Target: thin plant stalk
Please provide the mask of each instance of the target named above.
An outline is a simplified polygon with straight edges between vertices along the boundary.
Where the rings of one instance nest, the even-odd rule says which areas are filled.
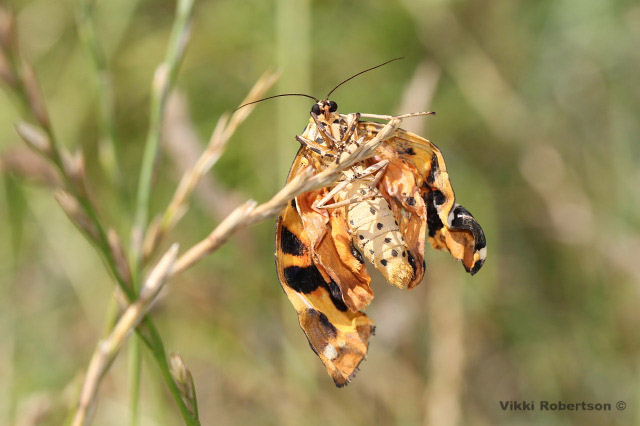
[[[184,56],[185,49],[189,39],[193,0],[178,0],[176,14],[172,28],[165,60],[156,69],[152,82],[149,127],[143,155],[138,185],[135,215],[132,236],[132,260],[134,272],[133,288],[137,288],[142,267],[142,242],[146,231],[153,173],[160,141],[162,124],[167,98],[175,83],[178,70]],[[130,351],[130,403],[132,416],[131,424],[136,426],[139,401],[139,395],[141,356],[138,344],[132,343]]]
[[[81,392],[80,401],[73,420],[73,426],[80,426],[88,424],[95,404],[99,384],[131,331],[143,320],[145,315],[151,307],[160,291],[167,281],[171,270],[175,261],[178,249],[178,245],[173,245],[167,252],[152,271],[143,286],[139,298],[127,308],[116,324],[111,333],[100,342],[92,357]],[[200,423],[187,413],[188,425]]]
[[[122,158],[119,140],[117,136],[114,106],[114,96],[111,75],[107,67],[107,61],[104,51],[97,38],[95,22],[93,11],[95,4],[95,0],[77,0],[77,23],[80,39],[90,59],[95,72],[96,84],[97,88],[96,92],[99,108],[102,131],[102,139],[100,143],[100,149],[103,166],[111,180],[117,187],[121,200],[126,202],[128,191],[124,183],[124,176],[119,162]]]
[[[230,117],[223,115],[218,121],[214,129],[207,147],[192,167],[184,173],[176,190],[170,202],[161,217],[157,217],[148,229],[144,244],[144,253],[143,262],[150,258],[168,233],[173,229],[188,210],[190,198],[196,186],[222,155],[230,138],[254,109],[256,105],[249,105],[237,110]],[[246,104],[261,98],[264,94],[275,82],[279,75],[271,72],[267,72],[261,76],[240,105]]]
[[[193,0],[178,0],[177,13],[170,36],[169,45],[164,62],[159,65],[154,74],[151,99],[149,128],[145,145],[138,185],[133,235],[134,263],[139,264],[141,260],[142,242],[146,231],[152,182],[153,172],[161,136],[162,121],[168,96],[175,83],[177,73],[183,57],[188,39],[192,12]]]
[[[20,102],[28,116],[32,117],[42,131],[31,125],[19,122],[15,129],[25,142],[36,152],[55,166],[61,177],[61,186],[67,190],[62,191],[58,200],[71,220],[97,249],[108,270],[113,276],[122,292],[131,303],[136,299],[131,280],[123,277],[116,258],[113,253],[103,225],[88,195],[84,181],[85,177],[82,155],[71,156],[58,143],[50,123],[43,97],[40,92],[35,75],[29,63],[21,58],[17,42],[17,34],[14,16],[0,6],[0,77]],[[171,377],[170,368],[161,338],[152,321],[146,316],[137,331],[156,359],[163,377],[181,412],[185,417],[185,421],[190,422],[188,411],[180,395],[179,390]]]

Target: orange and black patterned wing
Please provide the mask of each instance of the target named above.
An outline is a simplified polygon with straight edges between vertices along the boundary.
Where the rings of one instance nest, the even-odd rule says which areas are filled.
[[[357,367],[367,354],[369,337],[374,333],[374,324],[367,315],[357,310],[349,309],[344,302],[341,289],[330,276],[324,267],[314,262],[312,243],[303,225],[295,200],[293,200],[278,219],[276,235],[276,262],[279,279],[284,290],[298,314],[299,323],[315,353],[319,356],[336,385],[340,387],[348,384],[357,371]],[[307,165],[306,159],[299,153],[290,171],[289,180]]]
[[[443,156],[438,148],[428,140],[399,128],[391,138],[387,139],[379,148],[379,157],[390,159],[392,163],[400,159],[413,170],[416,188],[419,192],[426,210],[426,224],[430,243],[435,248],[449,251],[455,259],[461,260],[466,270],[473,275],[481,268],[486,258],[486,240],[483,230],[473,216],[463,207],[456,203],[454,192],[450,182]],[[367,122],[360,122],[358,132],[368,138],[373,137],[384,127],[381,123]],[[421,204],[411,195],[400,196],[396,200],[404,206],[415,203],[419,208]],[[392,181],[387,181],[386,186],[392,189],[396,183]],[[409,235],[418,230],[417,226],[415,231],[407,230]],[[419,244],[418,237],[413,237]]]

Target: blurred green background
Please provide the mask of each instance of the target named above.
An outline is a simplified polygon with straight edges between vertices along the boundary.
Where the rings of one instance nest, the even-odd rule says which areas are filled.
[[[425,282],[409,294],[387,285],[373,268],[375,299],[367,311],[378,327],[358,377],[346,389],[336,389],[298,327],[296,317],[278,283],[273,259],[275,219],[237,234],[225,247],[173,281],[152,312],[168,350],[181,353],[195,380],[203,424],[354,425],[640,425],[639,318],[640,254],[640,5],[636,0],[472,1],[196,0],[192,40],[179,75],[171,112],[192,128],[191,137],[176,141],[167,130],[158,167],[152,213],[158,213],[171,197],[180,176],[204,145],[221,113],[234,109],[265,69],[279,69],[283,75],[271,93],[301,92],[320,97],[347,76],[400,55],[406,58],[353,80],[332,95],[342,112],[399,113],[434,109],[438,116],[404,121],[402,125],[432,140],[443,152],[458,201],[473,213],[486,232],[489,254],[484,268],[472,278],[448,254],[428,249]],[[0,424],[59,424],[74,403],[83,372],[102,333],[113,284],[100,259],[57,206],[50,190],[16,162],[25,151],[12,126],[21,116],[10,96],[0,91],[0,155],[2,159],[0,223]],[[104,219],[128,241],[132,217],[104,173],[96,75],[76,28],[77,1],[9,0],[18,17],[21,45],[36,68],[59,140],[86,153],[92,190]],[[187,247],[203,238],[228,211],[249,197],[264,202],[281,187],[298,146],[293,137],[305,126],[311,104],[305,98],[282,98],[260,104],[230,142],[226,152],[196,194],[190,211],[169,239]],[[175,8],[174,1],[99,0],[95,5],[97,36],[103,46],[114,86],[117,136],[120,141],[127,188],[134,194],[148,121],[149,88],[154,69],[163,58]],[[94,425],[123,425],[128,419],[127,351],[121,354],[101,388]],[[142,425],[179,425],[181,420],[149,354],[143,356]],[[611,412],[513,412],[500,409],[499,400],[611,402]],[[626,411],[615,410],[618,400],[627,402]]]

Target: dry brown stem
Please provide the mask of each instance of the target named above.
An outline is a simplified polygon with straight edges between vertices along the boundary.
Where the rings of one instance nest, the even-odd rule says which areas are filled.
[[[98,389],[103,377],[128,336],[138,325],[150,308],[167,280],[174,264],[178,250],[178,245],[174,243],[152,270],[142,288],[139,298],[125,310],[110,334],[98,344],[89,365],[82,388],[78,406],[73,419],[72,426],[78,426],[84,425],[89,422],[95,403]]]
[[[238,127],[249,115],[255,106],[251,105],[235,111],[230,118],[225,114],[221,117],[215,127],[207,147],[198,159],[193,167],[185,172],[166,210],[161,219],[156,219],[149,228],[144,245],[145,260],[149,258],[167,234],[178,222],[188,209],[188,202],[197,184],[218,160],[224,151],[227,143]],[[271,72],[265,72],[256,83],[240,105],[257,100],[273,85],[278,78],[278,74]]]

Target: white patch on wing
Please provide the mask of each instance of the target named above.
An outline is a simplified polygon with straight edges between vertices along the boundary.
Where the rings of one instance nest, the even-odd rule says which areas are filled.
[[[296,294],[303,302],[307,307],[308,308],[313,308],[313,307],[309,302],[306,297],[305,297],[301,294],[296,292]]]
[[[484,247],[477,252],[482,260],[486,259],[487,253],[487,247]]]
[[[329,344],[327,344],[324,349],[323,352],[323,356],[330,360],[334,360],[338,355],[338,353],[336,349],[333,345]]]

